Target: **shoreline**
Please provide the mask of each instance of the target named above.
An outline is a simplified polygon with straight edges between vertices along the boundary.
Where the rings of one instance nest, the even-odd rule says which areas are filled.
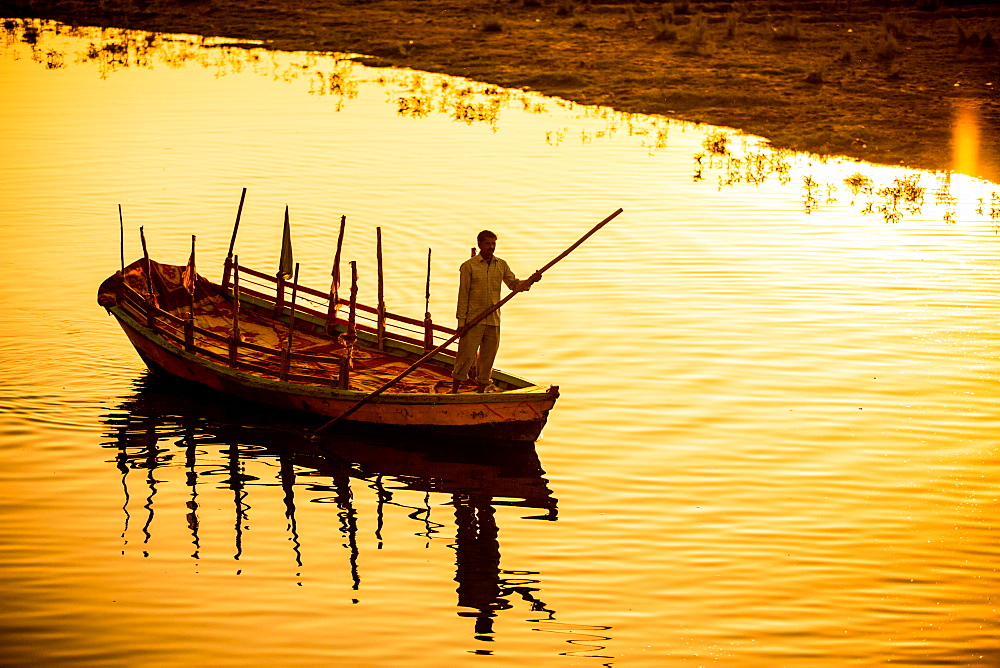
[[[0,0],[0,16],[51,19],[66,23],[263,41],[266,48],[290,51],[337,51],[371,55],[365,63],[456,75],[510,88],[523,88],[581,103],[725,127],[768,138],[775,148],[844,156],[877,163],[935,170],[956,169],[1000,183],[1000,7],[984,3],[950,6],[936,0],[917,0],[890,10],[881,1],[831,0],[787,5],[759,2],[734,3],[598,4],[568,0],[516,0],[483,4],[462,0],[349,0],[340,4],[315,0],[258,0],[252,4],[229,0]],[[966,137],[957,141],[953,127],[958,116],[966,119]],[[962,165],[954,161],[965,150]]]

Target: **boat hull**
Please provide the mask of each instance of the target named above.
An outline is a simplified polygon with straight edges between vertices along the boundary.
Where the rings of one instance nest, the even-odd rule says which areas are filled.
[[[491,394],[466,393],[452,394],[383,394],[354,412],[349,420],[362,423],[411,428],[439,434],[499,441],[533,441],[537,439],[558,396],[558,388],[531,387],[524,390]],[[124,310],[113,306],[108,309],[116,318],[141,358],[151,370],[193,382],[229,395],[287,410],[298,411],[334,418],[345,412],[368,393],[360,391],[342,390],[331,387],[273,380],[215,363],[177,346],[133,318]]]

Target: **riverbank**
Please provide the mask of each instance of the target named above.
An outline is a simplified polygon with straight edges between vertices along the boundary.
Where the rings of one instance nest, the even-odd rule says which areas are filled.
[[[950,170],[963,142],[970,171],[1000,182],[1000,7],[985,3],[950,5],[940,0],[915,0],[902,4],[887,1],[837,0],[783,4],[779,2],[627,4],[566,0],[295,0],[0,0],[2,16],[49,18],[67,23],[263,40],[268,47],[285,50],[342,51],[372,55],[376,64],[454,74],[508,87],[527,87],[574,101],[734,128],[769,138],[776,147],[850,156],[874,162]],[[967,119],[966,140],[957,142],[953,130],[960,110]]]

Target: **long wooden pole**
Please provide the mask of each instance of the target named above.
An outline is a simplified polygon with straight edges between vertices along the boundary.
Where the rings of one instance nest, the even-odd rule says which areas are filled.
[[[196,281],[197,274],[195,258],[196,235],[191,235],[191,247],[190,264],[189,268],[192,274],[190,278],[192,284],[190,294],[190,308],[189,310],[192,318],[194,317]]]
[[[466,324],[447,340],[432,350],[426,353],[397,376],[363,398],[342,414],[334,418],[312,432],[312,436],[317,436],[324,431],[346,419],[360,408],[368,403],[396,384],[460,337],[490,314],[499,309],[521,291],[512,292],[495,304],[485,310]],[[542,274],[568,255],[591,236],[624,211],[620,208],[596,225],[578,240],[527,279],[529,285],[539,280]]]
[[[353,349],[356,339],[356,311],[358,288],[358,278],[356,261],[350,261],[352,280],[350,293],[349,310],[346,334],[344,338],[345,350],[341,359],[338,382],[339,389],[349,389],[350,373],[352,365]]]
[[[295,265],[291,296],[288,335],[279,376],[281,380],[286,380],[289,368],[295,322],[295,316],[296,296],[298,284],[299,272],[299,262]]]
[[[292,251],[289,218],[289,207],[286,205],[284,220],[282,243],[279,261],[279,268],[276,276],[277,282],[274,315],[276,317],[280,316],[283,310],[285,285],[293,270],[292,264]]]
[[[382,242],[381,227],[376,228],[377,236],[376,250],[377,256],[377,295],[378,299],[377,308],[377,325],[376,329],[377,337],[377,348],[384,351],[385,339],[386,309],[385,310],[384,295],[383,262],[382,249]]]
[[[122,209],[121,204],[118,205],[120,224],[120,249],[121,271],[122,276],[116,292],[116,299],[118,304],[121,305],[124,299],[125,285],[125,272],[124,229]]]
[[[147,306],[147,324],[149,328],[155,331],[156,329],[155,311],[158,306],[153,284],[152,277],[151,261],[148,253],[143,226],[139,226],[140,236],[144,257],[144,261],[147,283],[147,287],[149,294]]]
[[[341,280],[340,273],[341,256],[346,224],[346,215],[342,215],[340,225],[334,261],[332,269],[332,280],[327,319],[327,332],[333,334],[336,324],[336,318],[339,307],[339,288]]]
[[[189,351],[194,349],[194,333],[196,272],[195,251],[196,236],[192,234],[191,249],[191,254],[187,270],[191,271],[191,290],[189,294],[189,311],[188,316],[185,321],[185,343],[186,347]]]
[[[124,230],[122,208],[119,203],[118,207],[120,222],[120,255],[122,275],[124,281],[125,267],[124,238]]]
[[[358,285],[358,278],[357,265],[356,261],[351,261],[352,283],[350,294],[350,300],[347,336],[352,345],[356,338],[356,314],[357,296],[359,288]]]
[[[428,248],[427,268],[425,290],[425,317],[429,317],[430,282],[431,276],[431,259],[432,249]]]
[[[238,255],[234,255],[234,264],[232,276],[233,280],[233,307],[232,330],[229,345],[229,356],[230,366],[235,368],[237,363],[238,347],[241,339],[239,322],[240,308],[239,294],[240,290],[239,283],[239,274]]]
[[[241,197],[237,213],[234,227],[224,268],[224,273],[222,283],[224,290],[228,285],[229,279],[232,267],[234,248],[243,207],[247,188],[243,187]]]
[[[425,292],[425,307],[424,330],[424,351],[433,348],[433,324],[429,310],[430,290],[431,268],[431,248],[428,248],[427,268]]]

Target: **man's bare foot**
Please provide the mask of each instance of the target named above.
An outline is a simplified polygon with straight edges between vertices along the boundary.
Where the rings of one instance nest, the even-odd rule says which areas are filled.
[[[476,387],[476,391],[477,393],[481,393],[485,392],[487,385],[484,383],[478,383]]]
[[[451,391],[451,393],[455,394],[459,392],[460,381],[458,380],[453,380]]]

